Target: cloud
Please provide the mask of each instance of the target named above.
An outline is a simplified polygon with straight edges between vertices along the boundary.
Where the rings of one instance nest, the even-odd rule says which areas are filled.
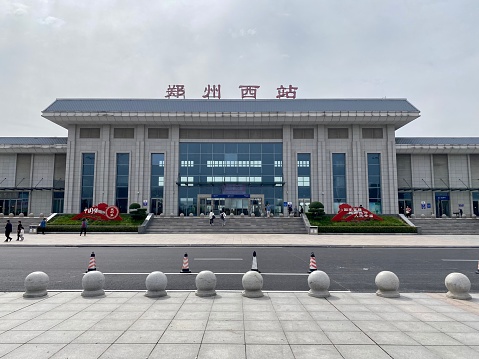
[[[58,28],[64,25],[65,23],[65,21],[61,19],[52,16],[48,16],[44,18],[38,20],[39,23],[43,25],[50,26],[57,28]]]

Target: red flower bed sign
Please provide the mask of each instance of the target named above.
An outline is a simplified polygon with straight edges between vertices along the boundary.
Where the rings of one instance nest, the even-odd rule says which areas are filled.
[[[88,208],[86,208],[80,213],[71,219],[78,220],[83,218],[87,218],[95,220],[123,220],[119,215],[119,210],[117,206],[110,206],[105,203],[99,203],[98,205]]]
[[[339,212],[330,220],[337,222],[342,221],[346,222],[357,221],[374,220],[378,220],[382,221],[383,219],[375,214],[374,214],[365,208],[361,207],[353,207],[348,204],[341,204],[339,207]]]

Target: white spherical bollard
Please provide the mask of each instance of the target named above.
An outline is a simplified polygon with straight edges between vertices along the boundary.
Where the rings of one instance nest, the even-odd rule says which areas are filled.
[[[146,297],[154,298],[166,296],[167,294],[166,290],[167,282],[167,277],[163,272],[159,271],[154,271],[147,276],[145,283],[147,290],[145,294]]]
[[[330,278],[325,272],[316,270],[311,273],[308,277],[308,284],[310,289],[308,293],[309,296],[320,298],[325,298],[330,296],[329,290],[330,282]]]
[[[24,283],[26,291],[23,295],[24,298],[35,298],[42,297],[47,295],[47,289],[49,282],[49,276],[45,273],[40,271],[36,271],[29,274],[25,279]]]
[[[448,290],[446,294],[448,298],[464,300],[468,300],[471,299],[471,295],[468,293],[471,287],[471,283],[468,277],[461,273],[454,272],[449,274],[445,279],[445,285]]]
[[[90,271],[85,274],[82,279],[82,283],[83,291],[81,294],[82,297],[95,297],[102,296],[105,294],[103,289],[105,281],[104,274],[99,271]]]
[[[216,289],[216,277],[214,273],[210,271],[205,270],[200,272],[196,277],[195,281],[197,289],[195,294],[200,297],[206,297],[215,296],[216,294],[215,287]]]
[[[378,288],[376,295],[387,298],[396,298],[400,297],[399,290],[398,292],[399,286],[399,280],[395,273],[388,271],[383,271],[377,274],[375,279],[375,283]]]
[[[242,279],[242,283],[244,290],[242,295],[249,298],[256,298],[263,297],[262,286],[263,288],[263,279],[260,273],[253,271],[249,271],[244,274]]]

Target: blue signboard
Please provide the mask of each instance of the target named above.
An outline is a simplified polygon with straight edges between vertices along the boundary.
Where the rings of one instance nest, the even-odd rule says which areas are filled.
[[[250,194],[213,194],[212,193],[211,198],[250,198]]]

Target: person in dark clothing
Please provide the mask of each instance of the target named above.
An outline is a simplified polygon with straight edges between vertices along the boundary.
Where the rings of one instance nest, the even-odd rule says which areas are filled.
[[[40,226],[40,230],[44,236],[45,232],[46,224],[46,220],[44,217],[41,222],[39,228]]]
[[[22,230],[24,230],[24,228],[21,222],[22,221],[18,221],[17,232],[17,241],[22,240],[22,241],[24,240],[24,236]]]
[[[9,220],[8,219],[5,228],[5,232],[6,240],[3,242],[7,242],[12,240],[12,238],[10,236],[13,230],[13,227]]]
[[[82,233],[84,233],[84,237],[85,235],[86,237],[87,227],[88,226],[86,218],[83,218],[81,224],[81,228],[80,235],[81,237]]]

